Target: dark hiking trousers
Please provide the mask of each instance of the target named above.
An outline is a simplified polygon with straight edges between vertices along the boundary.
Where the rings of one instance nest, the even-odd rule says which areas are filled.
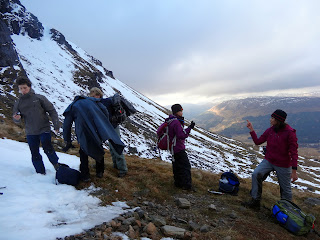
[[[187,154],[184,149],[183,150],[179,152],[174,154],[174,160],[172,163],[174,178],[174,183],[176,187],[187,189],[191,189],[192,185],[191,172],[191,167]]]
[[[80,154],[80,168],[81,176],[82,178],[87,177],[90,175],[89,172],[89,166],[88,155],[80,148],[79,152]],[[95,158],[96,162],[96,173],[104,173],[104,167],[105,169],[104,162],[104,158],[102,155],[102,158],[97,160]]]
[[[51,143],[51,134],[50,132],[46,132],[39,135],[27,135],[27,139],[29,147],[31,152],[32,158],[32,162],[37,173],[45,174],[45,167],[43,163],[42,157],[39,151],[40,143],[41,141],[42,147],[50,162],[55,166],[58,162],[58,157]]]

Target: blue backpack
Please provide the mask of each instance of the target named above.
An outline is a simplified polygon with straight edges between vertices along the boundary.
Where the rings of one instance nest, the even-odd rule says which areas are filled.
[[[219,191],[225,193],[227,193],[233,195],[237,195],[239,188],[240,183],[236,175],[231,171],[227,172],[224,172],[221,176],[219,183]]]
[[[281,199],[274,204],[272,208],[272,213],[273,215],[280,224],[282,226],[289,231],[296,235],[302,235],[306,234],[311,231],[314,227],[315,218],[313,215],[304,213],[297,205],[290,201],[285,199]]]

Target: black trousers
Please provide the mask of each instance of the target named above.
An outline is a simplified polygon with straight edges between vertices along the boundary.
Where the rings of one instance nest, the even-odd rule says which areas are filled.
[[[89,168],[88,155],[80,148],[79,152],[80,154],[80,168],[81,176],[89,176]],[[101,159],[95,159],[96,161],[96,173],[104,172],[104,167],[105,169],[104,162],[104,157],[103,155]]]
[[[174,154],[174,160],[172,163],[174,178],[174,183],[176,187],[187,189],[191,189],[192,185],[191,171],[191,167],[187,154],[184,149],[183,150],[179,152]]]

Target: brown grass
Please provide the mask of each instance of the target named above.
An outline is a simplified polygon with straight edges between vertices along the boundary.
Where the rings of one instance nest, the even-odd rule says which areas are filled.
[[[271,207],[279,198],[279,186],[271,183],[263,182],[263,193],[262,208],[259,213],[241,207],[241,202],[249,199],[249,192],[251,188],[251,179],[240,179],[241,187],[238,196],[222,195],[214,195],[207,192],[209,188],[218,188],[218,183],[220,175],[200,170],[192,169],[193,183],[197,190],[195,193],[191,193],[196,199],[188,213],[203,224],[211,225],[218,222],[222,219],[226,219],[227,225],[219,224],[214,230],[214,232],[204,233],[199,233],[198,239],[222,239],[227,236],[232,236],[232,239],[320,239],[314,233],[310,233],[307,237],[298,237],[291,234],[275,222],[271,214]],[[94,161],[90,159],[92,181],[96,186],[106,190],[107,194],[98,195],[104,204],[109,204],[114,201],[130,201],[137,197],[142,197],[156,203],[175,206],[174,198],[184,193],[184,191],[173,187],[173,176],[171,163],[164,162],[159,159],[142,159],[135,156],[126,156],[126,159],[129,171],[127,176],[123,178],[117,178],[117,170],[113,169],[111,157],[107,150],[105,157],[106,170],[103,179],[95,178],[94,165]],[[309,197],[318,197],[318,195],[293,189],[294,198],[294,202],[300,206],[305,212],[314,214],[317,219],[320,219],[320,206],[315,207],[311,207],[305,204],[304,200]],[[224,210],[212,212],[207,208],[212,202]],[[228,217],[233,211],[238,217],[233,221],[229,221]],[[82,183],[77,187],[80,189],[90,186],[91,183]]]

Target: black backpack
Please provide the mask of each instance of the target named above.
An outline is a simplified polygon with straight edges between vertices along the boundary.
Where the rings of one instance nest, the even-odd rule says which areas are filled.
[[[228,172],[224,172],[221,176],[220,180],[219,181],[219,191],[233,195],[237,195],[239,188],[240,183],[238,178],[231,170]]]
[[[126,120],[127,116],[126,112],[124,108],[121,103],[121,97],[117,92],[112,98],[112,111],[111,115],[112,115],[111,119],[111,123],[115,125],[121,124],[122,123]]]
[[[60,164],[60,165],[56,172],[56,185],[57,183],[64,184],[75,186],[79,183],[80,179],[80,172],[72,168],[65,164]]]

